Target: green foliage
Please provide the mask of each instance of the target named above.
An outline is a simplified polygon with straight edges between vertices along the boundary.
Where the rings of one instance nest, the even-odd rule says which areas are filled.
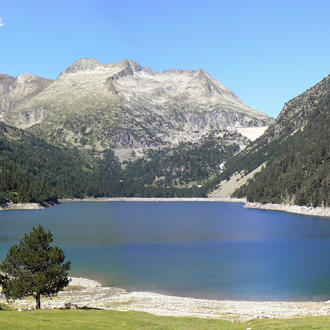
[[[34,228],[30,234],[25,234],[19,244],[11,247],[6,257],[0,265],[0,283],[3,288],[3,292],[7,299],[20,299],[26,296],[33,296],[36,300],[36,308],[40,309],[40,299],[41,295],[50,296],[57,294],[61,290],[69,284],[68,273],[70,266],[70,262],[64,262],[65,258],[64,252],[56,246],[49,246],[52,242],[52,234],[40,225],[36,228]]]

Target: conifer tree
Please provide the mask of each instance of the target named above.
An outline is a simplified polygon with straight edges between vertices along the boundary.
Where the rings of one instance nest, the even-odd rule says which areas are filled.
[[[36,300],[36,309],[40,309],[41,305],[41,295],[48,296],[56,295],[61,290],[68,285],[69,281],[68,276],[68,272],[70,268],[70,260],[64,263],[65,255],[63,251],[56,246],[50,246],[53,240],[50,231],[46,231],[44,227],[40,225],[36,228],[34,228],[30,234],[25,234],[19,244],[11,247],[6,257],[0,265],[0,283],[3,288],[3,292],[7,299],[20,299],[26,296],[33,296]]]

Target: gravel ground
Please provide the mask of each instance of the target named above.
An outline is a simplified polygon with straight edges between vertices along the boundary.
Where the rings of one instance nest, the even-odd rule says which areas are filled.
[[[171,296],[148,292],[128,292],[120,288],[106,287],[102,287],[101,284],[95,281],[82,278],[73,278],[67,290],[60,292],[59,295],[51,299],[47,298],[42,298],[42,308],[94,308],[110,310],[126,311],[130,310],[148,312],[156,315],[173,316],[190,316],[204,318],[216,318],[234,321],[246,321],[258,318],[285,318],[303,316],[307,316],[330,315],[330,301],[320,302],[312,302],[260,301],[242,301],[210,300]],[[33,309],[35,305],[34,299],[28,298],[27,299],[15,301],[12,306],[20,310]],[[1,296],[0,301],[5,303],[5,298]]]

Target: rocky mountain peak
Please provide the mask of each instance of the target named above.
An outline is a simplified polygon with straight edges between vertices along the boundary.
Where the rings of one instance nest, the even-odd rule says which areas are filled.
[[[81,71],[90,71],[100,67],[104,67],[104,64],[95,59],[89,58],[84,58],[76,61],[64,72],[67,73],[75,73]]]
[[[143,68],[137,63],[133,61],[127,59],[123,59],[119,64],[123,67],[123,69],[116,73],[110,76],[107,80],[107,82],[111,84],[111,81],[114,81],[124,77],[133,75],[135,73],[133,72],[138,72],[142,70]]]
[[[44,79],[39,77],[38,77],[29,73],[25,73],[22,75],[17,77],[17,83],[31,83],[31,82],[36,80],[39,79]]]
[[[125,69],[129,69],[133,71],[141,71],[142,69],[142,67],[137,63],[129,59],[126,59],[126,58],[119,63],[125,67]]]
[[[102,63],[95,59],[91,58],[84,58],[78,60],[72,64],[69,68],[65,70],[65,73],[70,73],[85,72],[97,70],[99,69],[120,71],[124,70],[132,72],[142,71],[142,67],[137,63],[129,59],[124,59],[118,63],[114,63],[108,64]]]

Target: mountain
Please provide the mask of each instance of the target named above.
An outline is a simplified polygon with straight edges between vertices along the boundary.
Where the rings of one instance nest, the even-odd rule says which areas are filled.
[[[28,99],[28,98],[38,94],[51,84],[52,80],[43,78],[26,73],[16,78],[6,75],[0,73],[0,118],[7,112],[17,107],[21,101]]]
[[[316,85],[287,103],[276,120],[263,135],[242,152],[227,162],[225,171],[220,179],[228,179],[235,173],[244,176],[259,167],[260,171],[245,185],[235,192],[234,196],[247,196],[248,201],[297,204],[301,205],[326,206],[330,205],[330,194],[329,190],[330,180],[330,75]]]
[[[4,120],[8,124],[25,129],[45,139],[54,145],[74,146],[91,154],[100,155],[107,150],[113,150],[121,161],[132,159],[132,150],[137,157],[142,156],[149,148],[169,147],[188,142],[196,142],[205,136],[225,130],[229,132],[240,132],[248,136],[273,122],[271,117],[246,105],[227,88],[204,71],[170,70],[158,73],[127,59],[117,63],[103,64],[93,59],[82,59],[73,64],[43,90],[30,97],[21,99],[17,106],[9,108],[5,111]]]
[[[246,105],[227,88],[204,71],[174,70],[155,72],[127,59],[117,63],[103,64],[93,59],[83,59],[75,62],[54,81],[27,74],[16,78],[0,74],[0,117],[0,165],[0,202],[13,201],[51,201],[61,197],[110,196],[205,196],[213,189],[212,197],[232,193],[236,197],[246,196],[248,201],[320,206],[328,206],[330,202],[329,188],[330,178],[330,76],[300,95],[286,103],[275,123],[272,118]]]
[[[1,171],[2,175],[2,200],[23,201],[45,201],[62,197],[109,196],[155,196],[159,197],[178,196],[206,196],[207,183],[215,177],[226,161],[242,150],[274,121],[271,117],[246,105],[227,88],[204,71],[174,70],[155,72],[127,59],[117,63],[105,64],[93,59],[83,59],[75,62],[53,81],[26,74],[18,78],[2,75],[1,86],[2,107],[3,135],[0,140],[3,146]]]

